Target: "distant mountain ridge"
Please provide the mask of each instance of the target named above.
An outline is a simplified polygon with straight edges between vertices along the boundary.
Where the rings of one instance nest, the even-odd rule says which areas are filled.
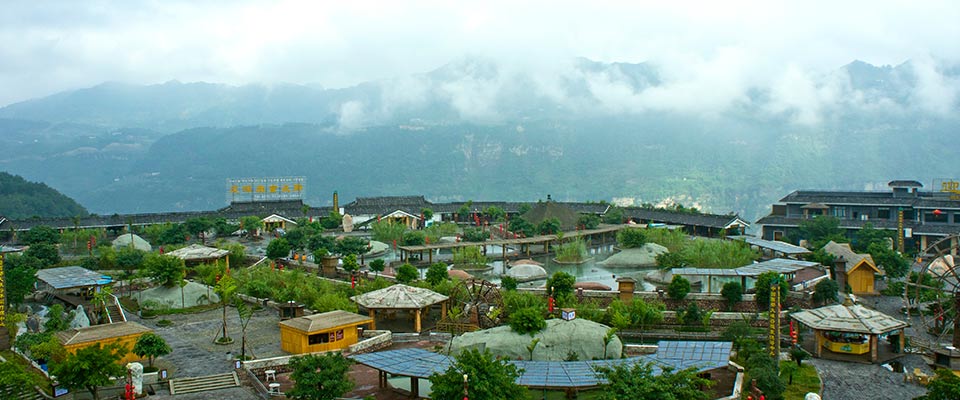
[[[856,61],[822,76],[802,76],[785,83],[806,85],[795,95],[777,87],[753,87],[718,100],[712,82],[694,89],[652,63],[603,63],[579,58],[555,72],[538,75],[480,58],[462,58],[428,73],[371,82],[337,90],[298,85],[229,85],[172,82],[143,86],[111,83],[14,104],[0,109],[0,168],[51,185],[101,213],[215,209],[224,205],[226,178],[294,175],[308,177],[307,202],[326,206],[333,189],[346,201],[355,196],[422,194],[436,201],[469,200],[535,201],[550,193],[559,201],[618,200],[629,202],[679,202],[719,213],[738,212],[750,220],[765,214],[770,204],[794,189],[857,189],[900,178],[928,181],[957,174],[960,143],[945,139],[956,135],[960,68],[947,66],[932,72],[929,65],[913,63],[879,67]],[[681,94],[693,98],[690,105],[676,100]]]
[[[12,219],[23,219],[35,216],[42,217],[67,217],[84,216],[88,214],[87,210],[75,201],[42,183],[28,182],[21,177],[4,172],[0,172],[0,215]]]

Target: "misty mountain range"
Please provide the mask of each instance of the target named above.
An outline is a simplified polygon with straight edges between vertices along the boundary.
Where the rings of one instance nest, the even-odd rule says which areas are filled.
[[[335,89],[290,84],[231,86],[218,84],[171,82],[148,86],[109,83],[0,107],[0,169],[45,183],[74,198],[93,213],[117,213],[213,209],[226,204],[226,178],[301,175],[307,177],[307,203],[326,205],[335,189],[347,200],[357,196],[423,194],[434,200],[494,200],[535,201],[551,194],[558,200],[596,200],[629,199],[640,202],[676,201],[720,213],[733,211],[754,220],[767,211],[770,203],[795,189],[878,189],[891,179],[915,179],[928,183],[937,178],[955,177],[958,169],[956,133],[960,67],[911,62],[880,67],[857,61],[829,73],[817,75],[791,69],[775,80],[732,79],[693,78],[649,64],[603,63],[582,59],[534,73],[480,58],[463,58],[431,72]]]

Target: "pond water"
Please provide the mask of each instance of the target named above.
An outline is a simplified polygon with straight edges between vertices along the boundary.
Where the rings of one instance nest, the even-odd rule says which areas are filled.
[[[609,286],[615,291],[617,287],[616,279],[622,277],[630,277],[636,279],[638,283],[637,290],[655,290],[655,286],[643,279],[647,273],[656,269],[656,267],[617,267],[605,266],[598,263],[617,253],[611,245],[588,248],[588,255],[591,259],[581,264],[559,264],[553,261],[554,254],[548,255],[533,255],[529,258],[541,263],[549,276],[558,271],[563,271],[571,274],[577,278],[577,282],[596,282]],[[468,271],[471,275],[496,283],[500,283],[500,276],[506,273],[506,269],[502,261],[501,250],[499,246],[489,246],[487,252],[488,264],[492,269],[485,271]],[[543,287],[547,281],[543,279],[522,283],[518,286],[522,287]],[[453,257],[449,251],[442,251],[434,256],[434,260],[441,260],[448,261]],[[381,256],[385,261],[394,261],[400,258],[392,249]],[[513,250],[508,249],[511,260],[516,260]],[[421,272],[425,272],[426,266],[422,266]]]

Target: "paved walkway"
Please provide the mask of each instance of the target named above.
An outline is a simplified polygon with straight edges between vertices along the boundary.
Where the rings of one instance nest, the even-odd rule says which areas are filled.
[[[809,361],[816,367],[824,384],[822,399],[863,400],[897,400],[912,399],[926,393],[926,388],[913,383],[904,382],[904,374],[890,371],[880,365],[872,364],[864,364],[817,359]],[[898,360],[911,372],[915,366],[924,369],[930,374],[930,370],[919,355],[908,355]]]

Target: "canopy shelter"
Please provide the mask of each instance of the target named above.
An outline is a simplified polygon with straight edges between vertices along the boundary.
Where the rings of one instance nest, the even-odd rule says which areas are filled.
[[[182,259],[187,264],[198,264],[207,262],[216,261],[222,258],[227,258],[227,265],[229,268],[229,251],[227,250],[205,246],[197,244],[194,244],[165,254]]]
[[[274,214],[262,219],[263,226],[265,231],[271,232],[278,228],[284,230],[291,229],[298,225],[295,221],[277,214]]]
[[[295,354],[301,354],[344,349],[358,342],[360,336],[358,326],[373,323],[372,317],[339,310],[329,312],[290,319],[280,322],[281,344],[282,350]]]
[[[449,297],[427,289],[413,287],[401,284],[397,284],[386,288],[351,297],[350,299],[362,307],[368,310],[371,320],[371,329],[376,329],[376,311],[380,310],[395,311],[401,310],[415,313],[414,330],[420,333],[422,312],[439,303],[442,307],[442,318],[446,316],[446,302]]]
[[[112,241],[112,247],[119,249],[126,247],[132,248],[146,252],[151,252],[152,247],[148,241],[137,235],[130,233],[120,235],[120,236]]]
[[[775,240],[767,240],[751,236],[741,235],[727,237],[730,239],[741,241],[746,243],[752,248],[756,248],[760,250],[761,254],[765,255],[770,254],[774,257],[798,258],[812,253],[809,249],[791,244],[786,242]]]
[[[814,330],[815,336],[815,345],[814,354],[818,357],[822,357],[822,349],[827,348],[831,353],[858,355],[869,354],[870,362],[876,362],[878,358],[878,345],[879,337],[895,331],[899,334],[899,349],[903,349],[904,343],[904,330],[909,324],[874,310],[869,309],[860,305],[833,305],[791,314],[791,318]]]
[[[124,364],[142,359],[134,354],[132,350],[138,338],[145,333],[153,330],[135,322],[126,321],[115,323],[97,325],[58,332],[56,336],[59,342],[68,353],[74,353],[79,349],[97,344],[106,345],[117,343],[125,347],[125,352],[118,363]]]
[[[37,271],[36,276],[41,290],[45,290],[54,293],[63,293],[94,288],[110,284],[113,281],[111,277],[77,266],[69,266],[65,267],[44,269]]]
[[[607,382],[597,370],[598,367],[630,366],[640,363],[650,363],[653,375],[659,375],[667,367],[675,371],[693,367],[699,372],[728,367],[732,343],[726,342],[660,341],[656,353],[635,357],[604,360],[566,361],[538,361],[508,360],[523,372],[517,379],[516,383],[529,388],[558,389],[584,389],[596,387]],[[354,361],[379,371],[381,388],[386,386],[387,374],[411,378],[412,397],[418,397],[418,379],[428,379],[434,373],[444,373],[454,361],[452,357],[417,348],[410,348],[361,354],[350,356]],[[470,380],[484,378],[470,376]]]

